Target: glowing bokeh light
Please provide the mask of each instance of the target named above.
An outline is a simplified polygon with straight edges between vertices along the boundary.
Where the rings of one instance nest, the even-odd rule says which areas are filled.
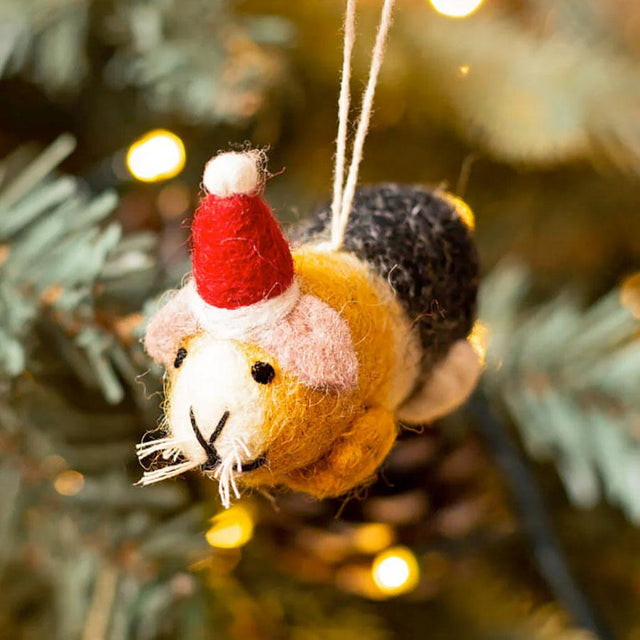
[[[73,496],[78,494],[84,487],[84,477],[80,472],[73,470],[64,470],[57,475],[54,481],[54,488],[60,495],[67,496]]]
[[[480,321],[476,321],[468,338],[471,345],[477,355],[480,362],[484,366],[489,342],[489,329],[487,325]]]
[[[206,534],[206,539],[209,545],[216,548],[231,549],[243,546],[252,538],[254,529],[254,523],[252,515],[249,509],[242,505],[236,505],[212,518],[210,527]]]
[[[621,305],[630,311],[634,317],[640,319],[640,273],[636,273],[626,278],[622,284],[620,290],[620,301]]]
[[[454,207],[458,215],[462,221],[469,229],[474,230],[475,228],[475,217],[473,212],[466,202],[458,197],[447,193],[447,197]]]
[[[394,533],[392,529],[388,524],[380,523],[367,523],[359,527],[354,533],[354,545],[357,550],[363,553],[373,554],[390,546],[394,540]]]
[[[137,179],[144,182],[155,182],[169,179],[179,174],[185,166],[186,154],[184,144],[179,137],[167,130],[158,129],[147,133],[132,144],[127,152],[126,161],[127,167],[131,174]]]
[[[445,16],[453,18],[463,18],[468,16],[475,12],[479,8],[483,1],[484,0],[429,0],[433,8],[439,13]]]
[[[375,584],[382,593],[389,596],[399,595],[413,590],[418,585],[420,574],[418,563],[414,554],[407,547],[393,547],[377,555],[372,566],[372,576]]]

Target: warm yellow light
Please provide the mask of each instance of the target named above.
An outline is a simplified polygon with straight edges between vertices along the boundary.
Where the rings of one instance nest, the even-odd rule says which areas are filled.
[[[181,139],[169,131],[158,129],[148,133],[134,142],[127,152],[126,163],[131,174],[137,179],[144,182],[154,182],[169,179],[179,174],[184,167],[186,156],[185,148]]]
[[[393,547],[383,552],[376,557],[372,566],[372,574],[374,582],[380,591],[386,595],[397,595],[411,591],[418,585],[420,573],[418,563],[414,554],[407,547]]]
[[[484,0],[429,0],[434,9],[439,13],[445,16],[455,18],[463,18],[468,16],[477,10]]]
[[[469,342],[476,353],[482,365],[484,365],[488,348],[489,340],[489,329],[487,325],[480,321],[476,321],[468,338]]]
[[[82,489],[84,485],[84,478],[82,474],[74,470],[64,470],[57,475],[54,481],[54,489],[60,494],[64,496],[73,496],[79,493]]]
[[[453,206],[462,222],[472,231],[475,229],[475,217],[471,208],[467,205],[465,201],[460,198],[449,193],[442,193],[441,195],[445,197],[451,204]]]
[[[357,550],[363,553],[372,554],[388,547],[394,542],[394,533],[392,529],[389,525],[382,523],[368,523],[357,528],[354,533],[354,545]]]
[[[640,273],[636,273],[627,278],[622,284],[620,291],[620,301],[623,307],[627,308],[636,318],[640,319]]]
[[[470,70],[470,65],[466,64],[465,64],[458,66],[459,77],[464,77],[468,75]]]
[[[252,537],[254,528],[254,524],[252,515],[248,508],[242,505],[235,505],[211,519],[211,526],[206,535],[206,540],[212,547],[228,549],[236,548],[245,545]]]

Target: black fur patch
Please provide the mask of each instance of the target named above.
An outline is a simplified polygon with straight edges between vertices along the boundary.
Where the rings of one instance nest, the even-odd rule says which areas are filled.
[[[393,287],[411,319],[418,328],[423,346],[426,366],[432,365],[445,355],[453,343],[469,334],[475,319],[479,269],[477,252],[471,232],[460,219],[453,206],[435,192],[422,187],[393,184],[383,184],[361,188],[357,192],[345,235],[344,248],[366,262]],[[326,237],[330,222],[330,206],[324,205],[309,221],[305,221],[294,233],[294,239],[305,240],[320,236]]]

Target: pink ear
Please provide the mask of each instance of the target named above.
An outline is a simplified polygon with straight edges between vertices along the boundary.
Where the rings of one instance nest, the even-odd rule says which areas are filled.
[[[194,334],[198,329],[198,324],[196,318],[193,314],[189,302],[189,292],[190,282],[182,288],[174,292],[169,299],[151,318],[147,326],[144,341],[145,349],[155,361],[169,367],[175,359],[177,350],[184,338]]]
[[[348,391],[356,387],[358,376],[358,363],[349,328],[345,320],[329,306],[314,296],[304,295],[290,314],[274,328],[261,334],[257,340],[258,345],[276,357],[284,370],[294,374],[306,385],[312,388],[321,388]]]

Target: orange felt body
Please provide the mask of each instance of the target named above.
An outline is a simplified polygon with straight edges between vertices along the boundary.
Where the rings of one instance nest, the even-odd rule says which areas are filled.
[[[321,498],[342,494],[371,478],[393,444],[397,429],[393,415],[394,405],[391,392],[392,377],[400,365],[394,352],[395,332],[408,329],[400,325],[400,316],[379,293],[380,285],[365,265],[349,254],[320,252],[310,247],[303,247],[294,252],[295,273],[303,293],[315,296],[333,308],[348,323],[359,366],[358,382],[355,389],[343,393],[310,389],[293,376],[278,368],[274,382],[262,391],[267,412],[264,426],[267,438],[267,464],[262,468],[239,479],[243,485],[256,487],[285,485]],[[249,360],[269,357],[262,350],[247,343],[243,347]]]

